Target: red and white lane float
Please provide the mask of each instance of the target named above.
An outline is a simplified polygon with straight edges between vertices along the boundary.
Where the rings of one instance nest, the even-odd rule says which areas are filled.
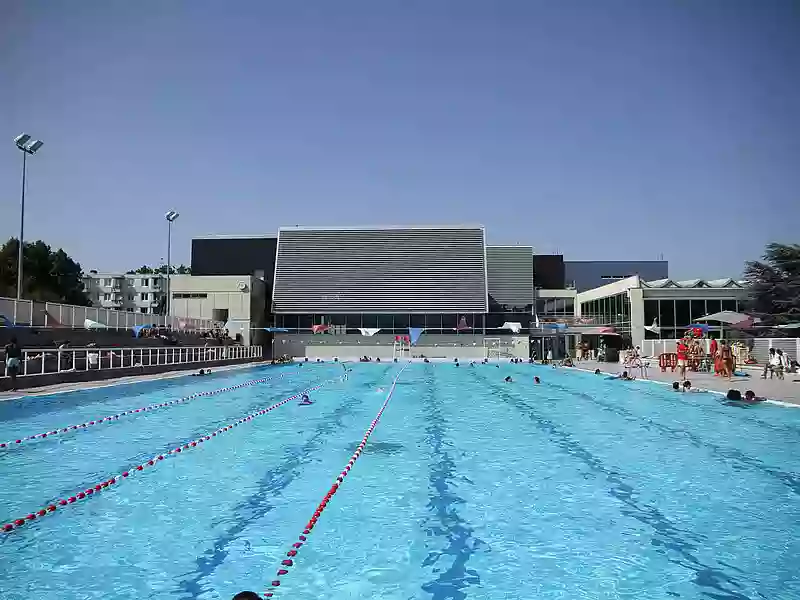
[[[256,411],[214,431],[154,457],[147,461],[132,467],[97,484],[66,498],[59,499],[38,510],[18,519],[0,526],[0,531],[7,533],[19,528],[29,522],[53,513],[61,508],[86,499],[128,478],[149,470],[165,459],[176,456],[204,444],[214,438],[256,418],[264,415],[287,403],[297,399],[330,383],[340,381],[341,378],[334,378],[323,382],[315,386],[308,388],[266,408]]]
[[[0,443],[0,449],[9,449],[17,447],[28,441],[42,439],[57,435],[74,432],[104,423],[118,420],[122,417],[156,410],[167,407],[185,403],[198,398],[211,396],[267,382],[273,379],[283,378],[288,373],[284,372],[276,377],[272,376],[248,381],[235,385],[204,392],[198,392],[189,396],[161,403],[153,404],[139,408],[133,409],[109,416],[86,422],[28,436],[21,436],[14,440]]]
[[[265,598],[272,598],[281,584],[281,577],[288,574],[290,569],[294,564],[301,547],[307,542],[308,538],[325,509],[362,453],[368,441],[393,395],[398,380],[407,366],[406,364],[397,374],[378,413],[367,429],[361,441],[343,469],[338,475],[322,500],[317,506],[314,512],[295,542],[292,543],[291,548],[287,551],[286,556],[281,562],[276,575],[263,594]]]

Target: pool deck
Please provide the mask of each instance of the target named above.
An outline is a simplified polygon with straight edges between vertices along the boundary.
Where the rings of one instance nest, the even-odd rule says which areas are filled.
[[[747,377],[734,377],[732,382],[709,373],[687,372],[687,377],[692,383],[693,387],[716,392],[725,393],[730,389],[738,389],[743,393],[747,390],[752,390],[758,397],[777,402],[800,406],[800,374],[786,374],[783,381],[776,379],[762,379],[760,370],[751,369],[746,371],[751,376]],[[617,374],[625,370],[638,379],[642,379],[640,370],[627,368],[617,363],[604,363],[592,361],[577,361],[575,367],[592,371],[599,369],[605,373]],[[658,366],[657,360],[651,360],[651,367],[647,369],[647,375],[646,379],[669,384],[679,380],[678,372],[673,373],[669,370],[663,374]]]
[[[68,392],[86,390],[130,384],[146,381],[171,379],[179,377],[187,377],[198,370],[177,370],[160,373],[116,378],[90,382],[76,382],[56,384],[12,392],[10,391],[0,392],[0,402],[15,399],[49,395]],[[245,363],[216,367],[212,369],[214,373],[261,366],[266,363]]]

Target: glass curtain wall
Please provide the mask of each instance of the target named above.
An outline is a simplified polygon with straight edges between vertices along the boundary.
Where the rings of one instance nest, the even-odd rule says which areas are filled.
[[[646,339],[677,339],[685,333],[691,324],[701,317],[721,311],[739,311],[739,300],[689,300],[685,299],[667,300],[644,299],[644,315],[645,325],[650,326],[656,320],[661,329],[659,335],[646,330]],[[719,337],[719,332],[711,331],[709,337]]]
[[[383,334],[408,334],[409,327],[417,327],[424,328],[427,335],[435,334],[458,335],[482,335],[486,326],[487,315],[480,313],[440,314],[408,314],[404,313],[388,314],[375,314],[358,313],[354,314],[335,314],[331,315],[313,314],[275,314],[275,326],[288,329],[293,333],[310,332],[313,325],[327,325],[337,333],[355,333],[362,328],[378,328]]]
[[[620,294],[587,302],[581,303],[581,319],[586,325],[609,326],[614,327],[619,334],[631,334],[631,314],[630,301],[627,292]]]

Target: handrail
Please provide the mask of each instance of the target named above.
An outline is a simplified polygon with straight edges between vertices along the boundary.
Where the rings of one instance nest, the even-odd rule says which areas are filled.
[[[138,367],[212,362],[222,360],[229,360],[262,358],[264,349],[260,346],[248,346],[230,345],[228,346],[184,346],[100,347],[24,349],[17,376],[21,377],[79,371],[118,369]],[[8,360],[4,358],[1,378],[8,377]]]

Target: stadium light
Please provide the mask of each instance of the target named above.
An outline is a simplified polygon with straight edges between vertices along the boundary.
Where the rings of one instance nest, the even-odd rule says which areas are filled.
[[[170,319],[171,292],[171,228],[174,221],[179,217],[179,213],[173,210],[169,210],[164,216],[168,223],[168,233],[167,256],[167,267],[166,304],[165,302],[166,318]]]
[[[23,270],[24,227],[25,207],[26,168],[27,156],[35,154],[43,145],[42,140],[32,140],[32,136],[26,133],[22,133],[14,139],[15,144],[19,150],[23,152],[22,180],[21,199],[20,222],[20,230],[18,242],[18,271],[16,296],[17,300],[22,300]]]

